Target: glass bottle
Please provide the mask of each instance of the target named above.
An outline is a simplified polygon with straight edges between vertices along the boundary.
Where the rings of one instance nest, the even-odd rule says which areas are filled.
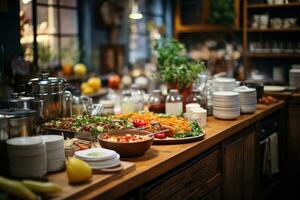
[[[123,114],[127,114],[132,113],[136,111],[136,108],[134,100],[132,95],[130,91],[124,91],[123,93],[122,91],[121,102],[121,113]]]
[[[182,108],[183,108],[183,104],[181,96],[179,94],[177,89],[171,89],[169,94],[168,95],[166,99],[165,110],[166,108],[166,114],[179,115],[181,115],[183,111]]]
[[[135,110],[138,111],[144,110],[144,98],[143,91],[139,90],[137,86],[133,85],[132,87],[131,85],[131,91],[132,97],[134,101],[135,105]]]
[[[202,108],[206,109],[206,105],[207,101],[206,100],[206,96],[203,94],[201,94],[201,91],[197,89],[193,89],[191,94],[187,97],[187,103],[195,103],[199,104]]]
[[[213,89],[212,82],[213,81],[209,80],[206,85],[205,94],[206,94],[207,102],[206,111],[207,109],[207,115],[209,116],[213,115],[213,95],[214,91]]]
[[[148,107],[149,111],[156,113],[165,113],[165,99],[160,90],[153,90],[153,92],[150,96],[148,100]]]

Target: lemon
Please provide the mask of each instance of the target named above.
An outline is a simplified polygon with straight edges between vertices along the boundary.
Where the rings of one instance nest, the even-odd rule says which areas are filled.
[[[98,91],[101,87],[101,79],[97,77],[92,77],[88,79],[88,82],[87,82],[90,87],[94,89],[94,91]]]
[[[73,70],[74,70],[75,75],[80,76],[86,75],[87,69],[85,64],[79,63],[75,65]]]
[[[84,87],[81,91],[81,93],[85,95],[92,94],[95,92],[94,89],[89,86]]]
[[[83,82],[81,85],[80,89],[81,89],[82,92],[86,87],[90,87],[89,86],[87,82]]]
[[[66,162],[67,173],[68,179],[70,183],[78,183],[86,181],[91,178],[92,174],[92,168],[85,162],[79,159],[74,157],[70,157]]]

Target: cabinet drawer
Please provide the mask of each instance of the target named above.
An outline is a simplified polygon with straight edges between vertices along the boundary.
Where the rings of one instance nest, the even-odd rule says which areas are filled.
[[[145,186],[142,193],[143,199],[161,199],[159,200],[168,199],[199,199],[208,193],[216,187],[221,184],[220,165],[220,149],[215,149],[204,155],[191,160],[177,168],[175,172],[167,174]]]

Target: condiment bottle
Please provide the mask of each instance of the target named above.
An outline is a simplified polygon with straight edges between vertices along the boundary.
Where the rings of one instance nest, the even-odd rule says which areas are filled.
[[[214,92],[211,80],[210,79],[207,83],[205,92],[207,100],[207,107],[206,105],[207,115],[209,116],[213,115],[213,94]]]
[[[153,92],[150,96],[148,102],[148,107],[149,111],[156,113],[165,113],[165,99],[160,90],[153,90]]]
[[[165,110],[166,108],[166,114],[179,115],[181,115],[183,110],[182,111],[183,104],[181,96],[179,94],[177,89],[171,89],[169,94],[166,99]]]
[[[125,91],[122,93],[121,102],[121,113],[124,114],[132,113],[136,111],[136,108],[134,100],[130,91]]]
[[[202,94],[201,95],[201,91],[196,89],[193,89],[191,94],[187,97],[187,104],[191,103],[195,103],[199,104],[202,108],[206,108],[206,101],[207,103],[206,96]]]
[[[136,112],[137,111],[145,110],[144,109],[144,96],[142,91],[138,89],[138,87],[134,85],[132,87],[131,85],[131,90],[132,98],[134,102]]]

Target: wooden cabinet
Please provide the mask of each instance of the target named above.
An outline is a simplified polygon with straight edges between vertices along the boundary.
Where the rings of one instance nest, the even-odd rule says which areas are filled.
[[[215,148],[177,168],[177,169],[170,172],[154,180],[142,187],[142,192],[141,199],[158,199],[162,200],[166,199],[179,199],[177,200],[186,199],[216,199],[213,197],[220,197],[220,189],[215,189],[221,184],[220,163],[220,148],[217,147]]]
[[[250,127],[243,131],[236,137],[231,138],[223,143],[223,177],[224,179],[223,196],[225,200],[229,200],[254,199],[255,189],[255,142],[256,140],[255,127]]]
[[[207,32],[226,31],[239,30],[240,26],[240,0],[234,0],[232,1],[234,9],[235,17],[233,24],[229,25],[211,24],[209,22],[209,18],[211,14],[211,0],[176,0],[175,3],[174,26],[174,34],[177,39],[180,33],[188,33]]]
[[[289,101],[288,112],[288,122],[287,147],[288,156],[287,161],[287,166],[286,170],[288,175],[287,179],[287,183],[291,185],[292,186],[299,185],[300,171],[300,117],[300,95],[298,96],[292,96],[291,100]]]

